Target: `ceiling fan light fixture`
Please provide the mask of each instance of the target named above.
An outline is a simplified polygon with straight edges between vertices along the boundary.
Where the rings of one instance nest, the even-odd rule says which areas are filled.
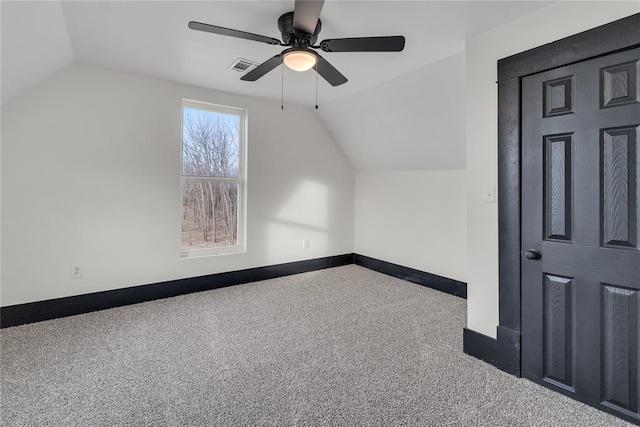
[[[317,60],[317,56],[314,51],[309,50],[297,49],[293,49],[283,54],[283,60],[286,65],[291,69],[295,71],[300,71],[300,72],[308,70],[312,68],[316,65]]]

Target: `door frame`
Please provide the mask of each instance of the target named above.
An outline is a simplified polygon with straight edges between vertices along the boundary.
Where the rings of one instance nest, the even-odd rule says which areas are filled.
[[[499,324],[497,328],[496,366],[503,371],[521,377],[521,102],[522,79],[529,75],[612,53],[640,46],[640,13],[630,16],[554,42],[505,58],[498,61],[498,206],[499,232]]]

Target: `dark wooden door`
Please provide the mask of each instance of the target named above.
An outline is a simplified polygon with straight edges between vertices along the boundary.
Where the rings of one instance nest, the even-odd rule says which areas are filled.
[[[640,74],[640,49],[632,49],[522,78],[522,372],[525,377],[636,423],[640,422],[640,221]]]

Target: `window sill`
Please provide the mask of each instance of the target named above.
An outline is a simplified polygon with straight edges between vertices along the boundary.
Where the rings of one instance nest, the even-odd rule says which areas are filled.
[[[238,246],[232,246],[234,247],[218,248],[194,249],[180,252],[180,259],[187,259],[209,257],[221,256],[228,255],[234,255],[246,253],[246,248]]]

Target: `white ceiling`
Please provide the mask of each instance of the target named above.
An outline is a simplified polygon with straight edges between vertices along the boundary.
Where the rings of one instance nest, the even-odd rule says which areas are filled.
[[[321,14],[322,30],[318,39],[366,36],[402,35],[406,37],[405,51],[398,53],[321,53],[350,80],[342,86],[332,87],[320,77],[318,118],[358,172],[424,169],[460,169],[465,167],[464,99],[465,70],[464,55],[465,40],[549,4],[542,1],[351,1],[327,0]],[[284,67],[276,69],[256,82],[240,81],[241,74],[227,68],[237,57],[261,62],[280,52],[282,47],[190,30],[186,25],[193,20],[279,38],[277,20],[280,15],[293,9],[294,1],[122,1],[58,1],[0,0],[1,28],[1,97],[4,104],[74,63],[93,65],[211,89],[280,101],[281,95],[281,78],[283,71],[285,107],[292,103],[312,107],[315,103],[315,72],[297,73]]]
[[[45,80],[73,63],[73,54],[66,26],[62,8],[60,3],[56,1],[46,2],[8,2],[0,1],[1,25],[1,99],[4,104],[26,90]]]
[[[402,77],[322,105],[316,112],[325,127],[338,143],[355,170],[359,172],[376,172],[406,170],[442,169],[462,169],[466,168],[465,94],[465,53],[459,53],[409,73]]]
[[[256,82],[239,81],[241,74],[226,68],[238,57],[261,62],[278,53],[282,47],[189,30],[186,23],[194,20],[280,38],[276,20],[280,15],[293,9],[294,1],[63,1],[61,11],[57,1],[49,2],[2,1],[2,51],[3,103],[20,89],[35,85],[38,79],[57,71],[72,58],[77,62],[155,77],[202,87],[271,99],[281,99],[281,73],[278,68]],[[487,30],[543,6],[549,2],[498,1],[335,1],[327,0],[321,15],[323,27],[318,39],[384,35],[404,35],[408,41],[402,53],[321,53],[350,80],[345,85],[333,88],[320,78],[320,100],[327,102],[376,86],[463,50],[465,38]],[[298,73],[285,69],[284,81],[285,101],[314,105],[315,78],[313,71]]]

